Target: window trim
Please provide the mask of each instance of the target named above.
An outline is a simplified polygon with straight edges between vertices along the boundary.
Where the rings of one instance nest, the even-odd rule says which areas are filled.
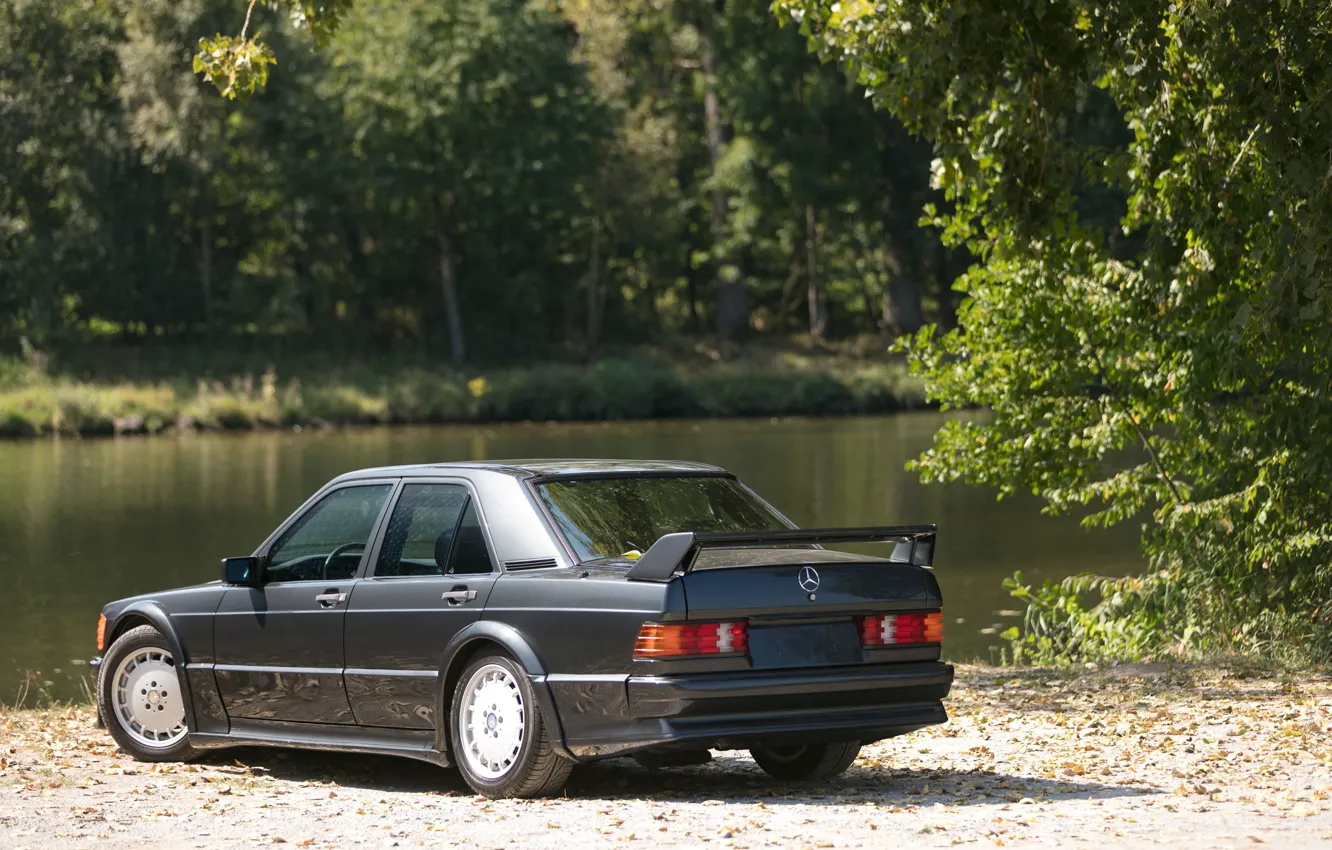
[[[363,580],[386,581],[411,580],[437,580],[446,579],[455,574],[444,572],[438,575],[414,576],[378,576],[373,573],[387,536],[387,526],[405,488],[410,485],[460,485],[466,489],[467,498],[457,520],[460,524],[469,505],[475,505],[486,549],[492,568],[489,574],[463,574],[480,580],[486,576],[496,578],[505,572],[504,565],[497,556],[496,551],[485,515],[484,507],[471,480],[465,478],[437,477],[399,478],[399,485],[391,496],[390,501],[377,529],[374,544],[367,552],[368,558],[364,560],[358,578]],[[450,547],[450,560],[453,553]]]
[[[270,582],[265,580],[268,558],[273,549],[292,527],[304,517],[316,505],[335,492],[354,487],[377,486],[389,485],[389,490],[379,514],[372,526],[367,545],[356,570],[349,579],[328,580],[333,583],[355,581],[363,576],[367,563],[367,555],[373,550],[377,551],[387,519],[389,506],[397,503],[397,496],[401,489],[402,478],[367,478],[349,480],[327,485],[314,493],[284,520],[252,554],[260,560],[260,578],[259,587],[307,584],[311,581],[300,581]]]

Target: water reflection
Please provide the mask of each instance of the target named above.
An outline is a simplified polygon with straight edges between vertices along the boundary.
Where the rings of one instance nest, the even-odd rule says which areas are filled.
[[[935,564],[946,599],[946,653],[954,658],[985,657],[998,639],[979,630],[1011,621],[994,613],[1014,606],[999,582],[1018,568],[1032,576],[1057,577],[1085,569],[1112,575],[1138,568],[1133,530],[1086,533],[1073,520],[1042,517],[1033,499],[995,501],[991,492],[959,486],[923,487],[902,465],[926,447],[941,415],[915,414],[890,417],[828,420],[683,422],[411,428],[296,434],[284,432],[90,441],[58,440],[0,444],[0,574],[8,584],[0,601],[0,699],[11,702],[24,670],[41,670],[56,696],[77,696],[79,665],[91,653],[98,609],[110,598],[214,579],[219,557],[249,553],[284,516],[333,475],[353,468],[398,463],[515,457],[618,457],[688,459],[715,463],[730,469],[803,526],[937,522],[941,528]]]

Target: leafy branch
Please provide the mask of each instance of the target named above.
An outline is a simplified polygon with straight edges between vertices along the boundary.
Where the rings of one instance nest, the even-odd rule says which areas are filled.
[[[274,52],[258,33],[250,36],[251,19],[258,0],[249,0],[240,34],[234,36],[219,34],[200,38],[193,62],[193,71],[215,85],[224,97],[231,99],[244,99],[266,85],[271,67],[278,63]],[[352,0],[328,0],[318,3],[307,0],[266,0],[265,5],[287,11],[294,25],[308,29],[317,46],[325,46],[337,31],[351,6]]]

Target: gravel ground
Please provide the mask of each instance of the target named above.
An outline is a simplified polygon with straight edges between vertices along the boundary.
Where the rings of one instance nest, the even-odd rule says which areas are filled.
[[[782,783],[767,779],[743,753],[726,752],[704,767],[648,771],[625,759],[578,768],[561,799],[493,802],[473,795],[454,772],[397,759],[259,749],[235,749],[189,765],[145,765],[121,755],[86,707],[0,712],[0,848],[113,847],[197,848],[287,844],[302,847],[559,847],[619,844],[732,847],[1079,846],[1303,847],[1332,845],[1332,681],[1134,666],[1077,675],[961,667],[947,725],[865,748],[849,774],[831,784]]]

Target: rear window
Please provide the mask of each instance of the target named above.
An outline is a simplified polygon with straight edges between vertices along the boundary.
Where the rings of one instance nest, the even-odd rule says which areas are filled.
[[[554,480],[537,485],[536,490],[554,518],[557,528],[581,561],[636,558],[664,534],[685,531],[704,532],[784,529],[791,526],[735,480],[723,477],[693,476]]]

